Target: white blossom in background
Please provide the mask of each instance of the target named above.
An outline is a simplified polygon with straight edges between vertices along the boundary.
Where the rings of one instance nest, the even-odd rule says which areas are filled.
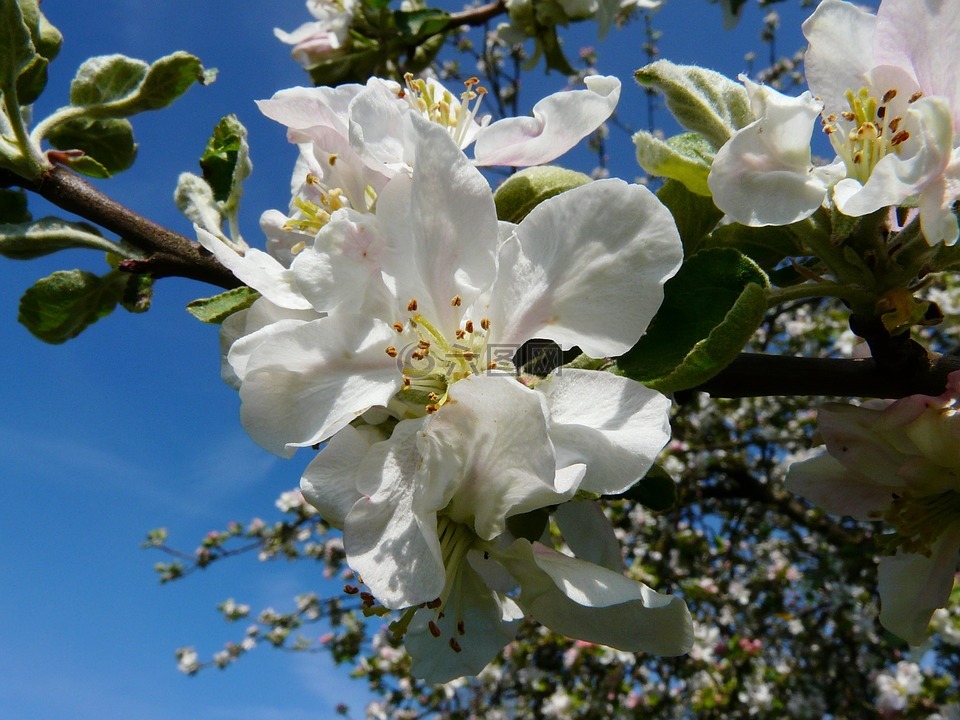
[[[906,709],[909,698],[919,694],[922,689],[923,674],[920,668],[915,662],[903,661],[897,663],[895,670],[885,670],[878,673],[874,679],[878,693],[875,706],[882,711],[902,711]]]
[[[348,37],[350,28],[356,9],[357,0],[307,0],[306,6],[316,20],[305,23],[289,33],[275,27],[274,34],[282,42],[292,46],[291,55],[295,60],[308,69],[328,58],[343,46]]]
[[[886,207],[917,201],[923,232],[930,245],[956,243],[959,229],[951,207],[960,194],[960,159],[955,155],[956,132],[960,127],[960,76],[957,63],[943,62],[944,48],[950,47],[960,30],[960,4],[947,0],[883,0],[875,16],[844,0],[824,0],[802,28],[810,44],[804,62],[810,91],[795,99],[745,80],[756,120],[737,132],[717,153],[708,181],[717,205],[735,221],[754,226],[790,224],[811,215],[827,200],[845,215],[862,216]],[[837,154],[836,160],[825,168],[811,165],[809,142],[818,114]]]
[[[178,670],[185,674],[192,674],[198,671],[201,667],[197,653],[193,647],[183,647],[176,650],[176,655],[178,662]]]
[[[933,611],[946,605],[954,584],[960,538],[960,372],[951,373],[946,391],[939,397],[915,395],[894,402],[874,401],[863,406],[827,405],[819,411],[818,428],[828,452],[790,466],[786,486],[832,514],[849,515],[859,520],[884,520],[894,532],[883,537],[888,545],[879,565],[880,622],[884,627],[915,646],[923,642]]]

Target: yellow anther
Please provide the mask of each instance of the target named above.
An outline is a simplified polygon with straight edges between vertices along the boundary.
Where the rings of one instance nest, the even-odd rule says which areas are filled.
[[[489,318],[484,317],[481,321],[481,326],[484,331],[489,331],[491,324],[491,320],[490,322]]]
[[[398,334],[402,333],[403,331],[403,326],[401,323],[397,322],[393,324],[393,327]]]
[[[391,357],[397,357],[398,353],[397,349],[393,346],[388,346],[385,350],[386,354]]]
[[[415,312],[418,308],[418,301],[414,298],[408,303],[407,310],[411,312]]]
[[[467,333],[473,333],[474,331],[474,326],[472,321],[471,320],[467,320],[465,324],[465,329]]]
[[[461,306],[462,300],[461,296],[458,293],[451,301],[451,305],[455,307],[457,307]]]

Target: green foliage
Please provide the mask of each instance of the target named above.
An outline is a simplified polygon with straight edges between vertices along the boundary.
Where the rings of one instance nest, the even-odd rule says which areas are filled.
[[[684,128],[701,134],[716,149],[723,145],[735,131],[752,122],[754,118],[746,91],[743,86],[717,72],[700,67],[676,65],[664,59],[643,67],[634,74],[640,85],[654,88],[663,94],[667,108]]]
[[[19,3],[15,0],[0,0],[0,92],[7,93],[16,87],[18,79],[23,71],[28,68],[38,55]]]
[[[49,216],[35,221],[28,220],[18,223],[0,224],[0,255],[10,259],[25,260],[32,259],[70,248],[87,248],[116,253],[121,251],[118,246],[104,238],[95,227],[83,222],[72,222]]]
[[[194,300],[187,305],[187,310],[195,317],[205,323],[220,324],[228,317],[234,313],[248,308],[254,301],[260,297],[259,293],[248,287],[244,286],[229,290],[212,297]]]
[[[52,146],[61,150],[81,150],[85,155],[76,158],[64,157],[61,162],[81,173],[92,177],[105,178],[129,168],[135,161],[137,149],[132,126],[128,120],[115,118],[93,119],[86,117],[77,117],[59,124],[51,130],[47,137]]]
[[[677,496],[676,484],[672,477],[659,465],[654,465],[643,478],[625,492],[618,496],[619,499],[629,500],[645,507],[654,512],[663,512],[668,510],[676,504]]]
[[[246,128],[240,123],[236,116],[231,114],[221,119],[209,141],[200,160],[204,179],[212,190],[214,199],[222,205],[225,212],[234,211],[242,194],[242,181],[252,173],[252,164],[249,158],[249,151]]]
[[[676,276],[666,283],[664,301],[648,331],[633,348],[618,361],[619,369],[629,376],[665,393],[693,387],[711,378],[730,363],[752,336],[762,321],[767,309],[766,293],[767,281],[764,272],[747,257],[732,248],[704,250],[687,259]]]
[[[657,197],[671,212],[677,225],[683,246],[684,255],[689,257],[698,251],[705,236],[712,232],[723,216],[723,212],[716,208],[711,198],[691,191],[681,181],[668,179],[657,193]]]
[[[638,164],[647,172],[653,175],[679,181],[692,192],[707,197],[713,196],[707,184],[707,179],[716,149],[702,136],[694,132],[679,134],[664,141],[652,134],[644,131],[640,131],[633,135]]]
[[[582,173],[555,166],[540,166],[525,169],[513,174],[497,188],[494,197],[498,218],[503,221],[518,223],[540,203],[565,191],[590,182],[590,177]]]
[[[143,312],[149,305],[149,282],[142,277],[114,270],[101,277],[87,271],[71,270],[57,272],[36,282],[21,298],[18,319],[36,338],[52,344],[60,344],[77,336],[97,320],[110,314],[118,303],[132,312]]]
[[[18,190],[4,189],[0,188],[0,225],[9,224],[25,223],[31,220],[32,216],[28,209],[26,192],[22,190]]]

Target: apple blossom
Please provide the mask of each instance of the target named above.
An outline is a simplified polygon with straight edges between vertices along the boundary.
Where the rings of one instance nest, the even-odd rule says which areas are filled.
[[[859,520],[885,520],[895,532],[885,536],[884,556],[879,564],[880,621],[887,629],[916,646],[921,643],[933,612],[947,603],[954,581],[960,542],[960,370],[950,375],[947,390],[939,397],[916,395],[893,402],[877,402],[862,406],[827,405],[819,412],[818,427],[826,445],[827,453],[793,464],[787,474],[787,487],[831,513],[849,515]]]
[[[356,0],[307,0],[307,8],[316,20],[312,22],[305,23],[289,34],[279,29],[274,29],[275,36],[283,42],[293,46],[291,53],[292,57],[308,69],[341,48],[348,37],[355,10]]]
[[[718,152],[708,181],[719,207],[736,221],[755,226],[787,224],[812,215],[828,197],[842,214],[861,216],[883,208],[916,201],[924,235],[930,244],[957,242],[958,228],[951,207],[960,194],[960,162],[954,157],[955,135],[960,126],[960,88],[955,64],[942,62],[941,53],[960,29],[960,5],[946,0],[884,0],[875,16],[843,0],[824,0],[802,28],[810,44],[804,64],[811,93],[790,99],[772,90],[747,83],[756,120],[738,131]],[[822,113],[823,126],[838,157],[826,168],[815,168],[802,138],[811,136],[816,112]]]

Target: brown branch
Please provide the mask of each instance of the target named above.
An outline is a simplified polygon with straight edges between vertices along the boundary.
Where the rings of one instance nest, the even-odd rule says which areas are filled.
[[[450,14],[448,22],[444,31],[448,31],[464,25],[472,27],[482,25],[506,11],[506,0],[498,0],[472,9]]]
[[[150,274],[155,277],[179,276],[204,282],[227,289],[244,284],[205,251],[185,237],[136,213],[112,199],[85,180],[63,166],[55,166],[36,181],[31,181],[4,170],[0,170],[0,187],[20,187],[38,194],[59,207],[94,223],[114,233],[133,246],[147,253],[148,259],[124,262],[121,269],[140,274]]]
[[[960,369],[960,357],[930,354],[925,363],[914,368],[909,372],[894,372],[872,359],[839,359],[796,357],[743,353],[716,376],[692,390],[705,392],[714,397],[735,398],[769,396],[837,396],[883,398],[900,398],[916,394],[936,396],[943,393],[949,373]]]

